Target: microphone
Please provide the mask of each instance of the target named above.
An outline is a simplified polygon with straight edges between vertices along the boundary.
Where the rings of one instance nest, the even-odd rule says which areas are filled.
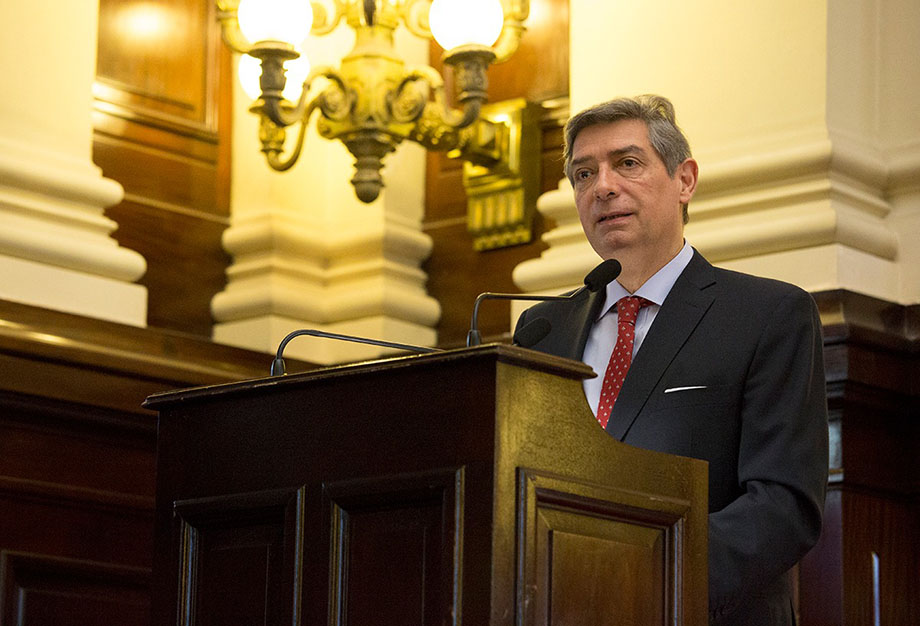
[[[286,373],[285,365],[282,355],[287,344],[295,337],[305,335],[354,342],[421,353],[425,353],[441,351],[440,349],[385,341],[322,331],[311,329],[302,329],[289,333],[281,342],[277,350],[276,356],[271,365],[270,376],[280,376]]]
[[[596,292],[604,288],[619,276],[622,270],[621,264],[615,259],[606,259],[589,272],[584,279],[584,286],[572,293],[569,297],[573,297],[586,289],[592,292]]]
[[[487,292],[480,294],[475,300],[471,322],[471,327],[467,337],[467,347],[481,345],[481,335],[478,329],[478,310],[482,301],[488,299],[534,301],[570,300],[578,296],[586,290],[596,292],[604,288],[619,275],[622,269],[621,264],[615,259],[607,259],[590,271],[584,279],[584,285],[568,295],[558,296],[511,294]],[[543,338],[539,337],[534,343]]]
[[[548,335],[551,330],[551,324],[545,317],[539,317],[526,324],[516,332],[514,334],[512,344],[526,348],[530,348]]]

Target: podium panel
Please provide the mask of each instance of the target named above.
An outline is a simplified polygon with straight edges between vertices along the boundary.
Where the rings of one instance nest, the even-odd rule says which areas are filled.
[[[523,469],[519,472],[520,496],[518,503],[519,534],[517,543],[521,569],[518,578],[526,594],[522,607],[533,607],[532,615],[524,615],[526,624],[674,624],[680,613],[678,568],[673,566],[681,560],[681,544],[685,540],[683,522],[691,507],[688,500],[661,501],[652,493],[627,492],[598,485],[543,475]]]
[[[581,379],[594,373],[582,364],[513,347],[492,345],[331,368],[309,373],[161,394],[148,398],[146,406],[159,410],[156,542],[153,597],[154,625],[292,624],[393,625],[705,624],[707,620],[707,536],[706,463],[638,449],[614,441],[598,427],[582,394]]]

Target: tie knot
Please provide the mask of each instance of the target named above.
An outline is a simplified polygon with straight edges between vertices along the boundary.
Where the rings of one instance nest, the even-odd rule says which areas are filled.
[[[618,319],[634,325],[640,308],[653,304],[652,302],[644,298],[637,296],[627,296],[620,299],[617,303],[617,307]]]

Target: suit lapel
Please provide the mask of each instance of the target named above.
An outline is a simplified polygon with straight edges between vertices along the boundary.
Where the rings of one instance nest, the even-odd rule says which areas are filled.
[[[674,285],[658,313],[631,366],[611,414],[606,431],[619,440],[623,440],[667,368],[705,314],[714,299],[712,292],[705,289],[715,282],[713,268],[698,252],[694,251],[694,256]]]
[[[554,343],[546,346],[547,351],[557,355],[575,360],[581,360],[590,330],[606,298],[605,289],[597,292],[585,291],[573,300],[570,306],[566,306],[566,313],[558,319],[552,319]]]

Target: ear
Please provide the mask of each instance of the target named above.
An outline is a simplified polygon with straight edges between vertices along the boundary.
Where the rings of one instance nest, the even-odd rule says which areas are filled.
[[[676,173],[680,183],[680,200],[682,204],[688,204],[693,195],[697,186],[698,174],[698,164],[694,159],[688,158],[679,165]]]

